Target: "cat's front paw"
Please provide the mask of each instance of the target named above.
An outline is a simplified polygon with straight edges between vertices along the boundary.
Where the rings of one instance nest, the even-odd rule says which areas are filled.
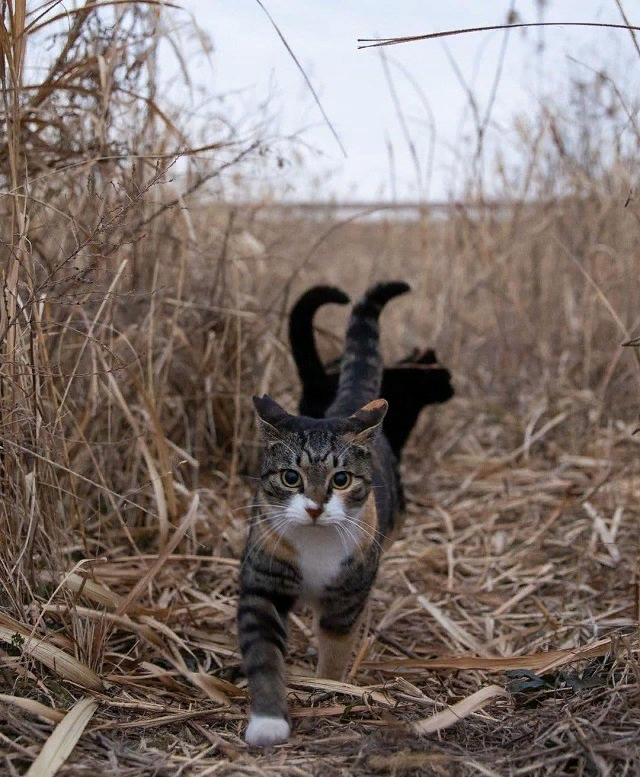
[[[285,719],[280,717],[259,715],[251,715],[245,734],[245,742],[251,746],[268,746],[284,742],[288,739],[291,730],[289,722]]]

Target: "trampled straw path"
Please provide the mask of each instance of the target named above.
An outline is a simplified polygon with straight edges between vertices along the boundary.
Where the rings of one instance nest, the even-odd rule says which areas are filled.
[[[405,532],[386,556],[373,602],[365,653],[350,683],[316,680],[304,614],[291,625],[290,687],[294,732],[290,743],[266,754],[247,750],[241,739],[246,700],[234,633],[236,559],[228,552],[240,543],[244,521],[230,517],[227,546],[221,555],[187,553],[178,546],[158,567],[156,554],[117,554],[70,574],[32,635],[28,624],[3,624],[17,651],[4,653],[4,662],[21,676],[42,708],[19,707],[20,683],[7,697],[4,730],[25,741],[40,731],[24,753],[36,753],[58,711],[87,695],[95,670],[103,687],[91,693],[98,706],[61,774],[94,774],[114,763],[117,774],[259,774],[314,775],[431,769],[433,774],[457,773],[526,774],[537,757],[545,767],[573,762],[623,764],[637,759],[638,593],[633,575],[637,562],[640,473],[632,457],[637,446],[630,427],[621,424],[586,442],[580,455],[566,455],[541,438],[518,461],[494,444],[500,429],[470,401],[458,400],[424,419],[419,432],[451,429],[465,417],[477,419],[452,447],[445,433],[439,436],[425,460],[423,448],[411,446],[405,464],[410,513]],[[68,623],[74,632],[103,629],[100,665],[89,667],[61,626]],[[204,540],[225,504],[213,508],[207,488],[202,488],[196,521],[199,540]],[[135,583],[155,565],[155,575],[128,607],[122,605]],[[57,650],[73,658],[77,667],[45,659]],[[578,414],[584,403],[574,397],[565,407]]]

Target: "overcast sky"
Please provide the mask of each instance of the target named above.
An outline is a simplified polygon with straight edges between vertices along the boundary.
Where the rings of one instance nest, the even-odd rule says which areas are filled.
[[[214,93],[234,92],[226,104],[233,117],[252,116],[268,97],[270,114],[278,114],[278,129],[283,135],[299,133],[309,148],[301,168],[291,144],[281,145],[286,163],[280,170],[274,159],[259,172],[280,189],[290,184],[289,198],[304,199],[313,196],[372,199],[427,197],[438,200],[462,185],[462,170],[454,164],[465,135],[472,135],[473,124],[464,89],[454,69],[471,85],[482,114],[487,107],[505,35],[502,31],[462,35],[446,39],[404,44],[384,49],[408,129],[417,151],[419,174],[412,162],[385,75],[379,49],[357,50],[357,38],[411,35],[455,28],[504,23],[511,0],[451,0],[436,3],[425,0],[263,0],[309,76],[347,152],[346,160],[321,116],[296,67],[258,3],[253,0],[182,0],[182,5],[211,36],[214,46],[213,67],[201,66],[195,76]],[[640,79],[640,65],[627,32],[561,27],[544,30],[545,54],[537,59],[535,52],[539,30],[510,31],[494,109],[492,139],[507,147],[513,141],[512,118],[516,111],[533,111],[539,91],[550,91],[567,79],[568,54],[596,66],[601,61],[631,63]],[[547,0],[545,21],[593,21],[621,23],[615,0]],[[535,22],[539,16],[536,0],[515,0],[514,7],[524,22]],[[626,9],[632,23],[640,24],[637,0],[626,0]],[[427,180],[432,128],[436,129],[431,180]],[[395,174],[391,173],[388,146],[392,146]]]

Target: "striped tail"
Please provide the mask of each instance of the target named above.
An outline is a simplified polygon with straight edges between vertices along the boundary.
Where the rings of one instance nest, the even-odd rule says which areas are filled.
[[[370,401],[379,397],[382,379],[383,365],[379,334],[379,317],[385,304],[393,298],[410,291],[410,286],[403,281],[379,283],[369,289],[353,308],[348,324],[336,398],[327,411],[326,417],[341,417],[350,415]]]
[[[321,306],[331,303],[343,305],[348,304],[350,299],[342,290],[334,286],[322,285],[316,285],[307,290],[297,301],[290,314],[289,321],[289,339],[294,360],[302,384],[312,386],[316,382],[322,381],[325,377],[325,368],[321,361],[316,348],[313,326],[313,319],[316,312]]]

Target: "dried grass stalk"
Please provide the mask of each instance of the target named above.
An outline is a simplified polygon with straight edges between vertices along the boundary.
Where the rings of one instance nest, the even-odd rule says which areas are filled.
[[[7,704],[11,704],[21,708],[33,715],[37,715],[50,722],[58,723],[64,719],[65,713],[60,710],[55,709],[35,700],[27,698],[4,694],[0,694],[0,700]]]
[[[428,718],[414,722],[411,726],[411,730],[418,735],[422,735],[435,732],[449,727],[481,709],[493,699],[510,697],[505,689],[497,685],[492,685],[483,688],[445,710],[439,712]]]
[[[28,771],[26,777],[52,777],[67,759],[81,736],[98,706],[96,702],[88,697],[77,702],[56,727]]]
[[[89,690],[98,691],[103,689],[101,680],[93,670],[60,648],[52,644],[46,638],[39,638],[31,634],[29,629],[6,615],[0,613],[0,640],[18,646],[21,651],[44,664],[61,677]]]
[[[338,693],[365,700],[368,699],[382,706],[388,707],[393,706],[394,702],[392,698],[377,690],[356,686],[352,684],[328,679],[313,677],[308,677],[295,673],[289,674],[289,684],[293,687],[297,687],[334,693]]]

